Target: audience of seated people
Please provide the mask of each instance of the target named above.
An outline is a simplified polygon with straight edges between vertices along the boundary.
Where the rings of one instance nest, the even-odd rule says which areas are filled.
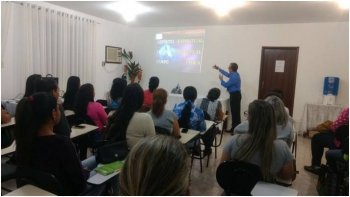
[[[282,100],[275,96],[270,96],[265,99],[266,102],[270,103],[273,108],[274,108],[274,112],[277,125],[276,124],[277,132],[277,139],[279,139],[285,141],[289,147],[291,147],[293,142],[294,134],[293,126],[292,125],[288,120],[288,116],[286,112],[285,113],[285,108]],[[247,120],[245,121],[244,121],[240,124],[234,129],[234,134],[242,134],[247,133],[249,125],[248,120]]]
[[[49,93],[56,98],[56,101],[59,97],[59,88],[55,81],[52,79],[40,79],[36,81],[35,90],[37,92],[45,92]],[[71,129],[66,118],[63,107],[61,104],[58,104],[58,105],[60,112],[60,119],[59,123],[54,126],[54,133],[64,135],[68,137],[70,137]]]
[[[148,112],[152,104],[152,95],[154,90],[158,87],[159,83],[159,78],[154,76],[155,77],[151,77],[149,81],[149,88],[148,90],[144,90],[144,98],[143,105],[140,111],[143,112]]]
[[[130,149],[141,139],[148,136],[155,135],[155,127],[152,119],[150,115],[146,113],[140,113],[138,112],[142,105],[144,100],[143,95],[143,91],[139,84],[134,83],[128,85],[124,91],[123,98],[118,110],[114,114],[108,118],[108,123],[106,127],[103,139],[107,140],[114,139],[117,141],[127,140],[126,141]]]
[[[176,114],[172,111],[165,109],[165,107],[167,100],[167,95],[168,97],[167,91],[161,88],[159,88],[153,91],[153,98],[152,107],[150,111],[148,113],[152,118],[155,126],[163,128],[170,132],[173,136],[178,137],[180,137],[180,131],[178,122]]]
[[[340,149],[341,147],[341,142],[335,138],[335,132],[337,128],[343,125],[349,125],[349,108],[345,108],[341,113],[332,125],[331,127],[331,131],[329,132],[321,132],[314,135],[311,140],[311,147],[312,159],[311,166],[304,166],[304,170],[317,174],[319,174],[320,170],[321,161],[325,146],[331,150],[336,149]]]
[[[277,136],[276,121],[273,107],[268,102],[260,100],[256,100],[249,104],[248,111],[248,122],[249,124],[247,133],[235,135],[227,142],[223,149],[221,160],[221,162],[232,160],[238,160],[258,165],[261,169],[264,180],[268,182],[273,182],[276,176],[285,180],[291,180],[294,174],[293,163],[294,156],[292,154],[289,148],[285,142],[276,138]]]
[[[183,95],[185,102],[175,104],[173,111],[176,115],[177,115],[180,128],[183,128],[195,130],[202,132],[206,131],[206,126],[205,121],[204,114],[202,110],[198,108],[193,104],[197,97],[197,91],[195,87],[191,86],[187,86],[183,91]],[[199,155],[200,147],[199,142],[196,142],[197,149],[196,147],[194,150],[194,154]],[[187,144],[188,147],[193,147],[195,142],[194,140],[193,140],[188,143]],[[210,148],[212,144],[211,143],[209,144],[205,144],[205,146]]]
[[[27,78],[26,83],[25,93],[23,97],[28,97],[35,93],[36,92],[35,87],[37,80],[40,80],[41,79],[41,75],[37,74],[32,74],[34,75],[31,75]]]
[[[16,122],[15,129],[16,149],[15,154],[17,165],[28,166],[52,174],[63,186],[64,195],[78,195],[83,191],[86,185],[86,181],[89,176],[89,172],[83,168],[77,155],[73,144],[68,136],[60,135],[56,135],[54,132],[53,127],[59,123],[61,116],[56,97],[48,93],[40,92],[24,98],[19,102],[16,111],[15,118]]]
[[[206,118],[205,119],[213,121],[218,120],[222,120],[224,116],[224,112],[222,110],[222,103],[218,100],[217,100],[220,96],[221,92],[220,89],[216,88],[211,88],[213,89],[210,89],[206,98],[203,98],[197,99],[196,103],[196,107],[202,110],[203,110],[205,116],[207,115],[209,117],[204,117]],[[207,154],[211,154],[212,151],[210,146],[213,142],[216,129],[214,126],[211,130],[207,131],[208,133],[209,131],[209,135],[205,136],[202,136],[202,139],[205,144],[209,144],[205,148],[204,153]]]
[[[143,139],[132,148],[124,163],[122,170],[119,177],[120,187],[120,195],[125,196],[190,196],[190,167],[189,156],[181,143],[175,139],[171,137],[163,135],[158,135],[156,136],[151,136]]]
[[[127,81],[123,79],[119,78],[117,78],[113,80],[113,84],[112,84],[109,96],[109,98],[107,98],[107,105],[109,110],[112,111],[117,110],[119,107],[122,100],[123,94],[127,85]]]
[[[90,134],[91,139],[90,144],[92,144],[100,140],[101,138],[101,132],[102,132],[107,121],[107,115],[103,107],[100,103],[94,101],[95,94],[93,85],[88,83],[81,86],[78,92],[76,104],[74,111],[77,118],[81,118],[88,122],[90,118],[98,128],[97,131]]]
[[[64,101],[62,105],[65,110],[73,110],[75,105],[76,100],[78,91],[79,91],[80,85],[80,78],[76,76],[72,76],[68,78],[66,90],[65,94],[63,95]]]

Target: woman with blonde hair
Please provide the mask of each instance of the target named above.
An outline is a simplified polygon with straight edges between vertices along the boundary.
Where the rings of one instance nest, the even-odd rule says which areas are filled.
[[[180,137],[180,131],[178,122],[176,114],[172,111],[165,109],[165,107],[167,100],[167,91],[161,88],[160,88],[153,91],[153,95],[152,110],[147,113],[152,117],[154,124],[156,127],[160,127],[169,131],[172,135],[176,137]]]
[[[269,103],[270,103],[274,110],[276,122],[277,135],[277,139],[279,139],[285,141],[289,147],[291,147],[293,142],[294,134],[293,126],[292,125],[289,121],[289,117],[285,110],[285,108],[284,104],[282,100],[276,96],[269,96],[264,100]],[[247,133],[249,125],[248,120],[243,122],[234,129],[234,134],[242,134]]]
[[[131,150],[126,159],[122,170],[119,177],[120,195],[125,196],[173,196],[190,195],[189,190],[189,176],[190,172],[189,159],[188,155],[183,145],[178,141],[172,137],[163,135],[159,135],[155,136],[150,136],[139,141]]]
[[[268,102],[260,100],[256,100],[249,104],[248,111],[249,114],[248,119],[249,125],[247,134],[234,135],[227,143],[224,148],[221,159],[221,162],[235,159],[241,161],[254,164],[260,167],[263,176],[265,181],[272,182],[276,176],[285,180],[291,180],[294,172],[293,167],[293,156],[287,145],[284,141],[276,139],[277,134],[276,127],[276,121],[273,107]]]

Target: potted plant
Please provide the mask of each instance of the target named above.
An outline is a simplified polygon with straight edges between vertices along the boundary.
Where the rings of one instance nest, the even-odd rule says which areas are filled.
[[[136,61],[132,61],[133,57],[133,53],[130,51],[127,53],[124,48],[122,53],[122,57],[123,57],[127,60],[127,64],[124,65],[124,73],[128,75],[131,82],[132,83],[134,83],[137,76],[137,78],[139,83],[142,77],[142,70],[140,64],[135,62]]]

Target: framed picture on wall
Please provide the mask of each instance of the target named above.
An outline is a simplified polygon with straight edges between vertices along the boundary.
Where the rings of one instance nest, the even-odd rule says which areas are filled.
[[[106,63],[110,63],[121,64],[122,62],[122,48],[118,47],[108,46],[106,46],[105,53],[105,61]]]

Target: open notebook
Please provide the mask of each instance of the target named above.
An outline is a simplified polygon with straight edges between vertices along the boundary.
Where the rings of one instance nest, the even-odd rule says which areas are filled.
[[[95,171],[96,171],[101,174],[106,176],[107,175],[112,174],[112,173],[120,170],[123,166],[123,162],[121,161],[115,161],[117,162],[113,162],[96,168]]]

